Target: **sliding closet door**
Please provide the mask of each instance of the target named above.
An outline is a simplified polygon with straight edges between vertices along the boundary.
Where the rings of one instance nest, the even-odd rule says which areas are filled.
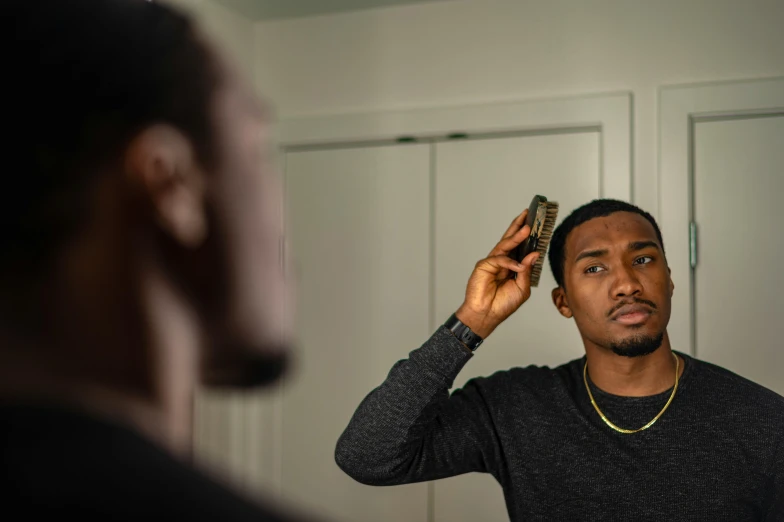
[[[435,264],[435,316],[440,321],[446,320],[463,301],[466,282],[476,262],[491,250],[514,217],[527,207],[536,193],[561,203],[559,221],[574,208],[602,195],[602,178],[600,168],[600,131],[577,132],[446,142],[436,147]],[[528,302],[494,332],[463,370],[454,387],[462,386],[470,377],[489,375],[496,371],[530,364],[555,366],[582,356],[584,350],[574,322],[561,317],[552,303],[550,292],[556,286],[549,267],[545,266],[539,287],[534,289]],[[435,482],[435,521],[442,522],[505,521],[508,517],[500,486],[490,475],[469,475]]]
[[[336,441],[364,396],[383,381],[393,364],[429,337],[430,195],[430,145],[398,145],[291,152],[286,157],[287,196],[289,208],[289,229],[299,280],[298,354],[296,372],[284,387],[281,412],[281,486],[285,500],[335,520],[350,521],[424,522],[427,517],[427,484],[388,488],[373,488],[359,484],[339,470],[333,458]]]

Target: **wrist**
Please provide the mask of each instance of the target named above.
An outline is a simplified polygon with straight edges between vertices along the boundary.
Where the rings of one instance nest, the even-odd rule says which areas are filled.
[[[488,320],[487,316],[474,312],[464,305],[462,305],[455,314],[457,318],[464,324],[470,328],[473,332],[484,340],[491,334],[497,325],[492,324],[492,322]]]

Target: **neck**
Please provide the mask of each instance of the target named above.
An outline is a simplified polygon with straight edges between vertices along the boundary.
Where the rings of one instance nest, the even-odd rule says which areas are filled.
[[[100,379],[91,379],[85,375],[77,375],[73,373],[60,371],[39,361],[33,362],[28,358],[20,359],[5,351],[0,358],[0,396],[4,402],[22,405],[38,405],[57,406],[75,410],[119,424],[127,426],[175,452],[180,452],[166,432],[166,413],[155,401],[142,397],[138,394],[107,385]],[[16,344],[15,348],[26,350],[27,346]],[[8,338],[4,335],[3,342]]]
[[[34,336],[24,336],[9,330],[0,330],[0,398],[6,402],[27,403],[53,403],[76,408],[128,426],[186,459],[191,451],[193,397],[198,369],[198,332],[196,320],[178,293],[151,260],[155,259],[137,245],[132,253],[130,248],[78,248],[68,254],[47,287],[47,294],[40,299],[40,320]]]
[[[641,397],[659,394],[669,389],[674,385],[676,364],[666,332],[662,344],[654,353],[638,357],[628,357],[617,355],[609,349],[586,343],[586,355],[588,363],[588,373],[592,382],[599,388],[604,391],[615,395],[633,397]],[[679,357],[679,374],[683,374],[684,361]]]

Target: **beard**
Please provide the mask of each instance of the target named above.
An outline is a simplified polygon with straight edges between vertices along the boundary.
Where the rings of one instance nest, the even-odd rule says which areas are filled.
[[[224,347],[206,361],[202,368],[202,383],[208,387],[242,389],[250,389],[268,386],[277,382],[287,373],[291,365],[291,358],[289,348],[281,346],[274,349],[259,350],[248,348],[239,348],[235,345],[233,350],[229,350]]]
[[[618,355],[633,358],[648,355],[655,352],[663,343],[664,334],[663,332],[656,335],[645,335],[641,334],[630,337],[621,341],[611,343],[609,346],[614,353]]]

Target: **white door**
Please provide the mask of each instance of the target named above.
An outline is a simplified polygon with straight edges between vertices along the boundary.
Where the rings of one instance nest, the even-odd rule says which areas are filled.
[[[535,193],[559,202],[561,209],[558,222],[574,208],[602,195],[603,178],[600,163],[600,131],[540,135],[441,143],[436,148],[435,262],[436,320],[445,321],[463,301],[466,283],[475,263],[490,251],[515,215],[527,207]],[[495,331],[466,366],[454,384],[457,389],[472,377],[489,375],[497,371],[531,364],[556,366],[582,356],[584,351],[576,326],[558,313],[551,300],[551,291],[556,285],[549,268],[546,264],[540,283],[527,303]],[[508,517],[500,486],[491,475],[475,474],[435,482],[435,522],[505,521]]]
[[[699,122],[695,125],[694,216],[698,229],[698,262],[694,272],[695,352],[698,357],[725,367],[784,395],[784,351],[782,345],[784,330],[781,315],[784,311],[784,230],[784,115],[779,116]]]
[[[780,317],[784,305],[784,277],[777,261],[784,255],[784,238],[780,224],[784,219],[781,195],[784,187],[784,78],[671,87],[661,91],[660,216],[667,253],[676,286],[670,332],[675,348],[690,349],[700,359],[719,365],[784,395],[784,351],[780,348],[784,331]],[[690,219],[697,228],[691,249],[688,232]]]
[[[298,351],[296,372],[284,384],[281,425],[281,488],[285,501],[330,518],[349,522],[386,521],[424,522],[427,517],[427,484],[419,484],[390,488],[372,488],[355,482],[338,468],[334,460],[335,444],[361,400],[384,380],[391,367],[430,336],[429,315],[430,227],[430,147],[426,145],[399,145],[287,153],[286,172],[289,230],[299,278]]]

